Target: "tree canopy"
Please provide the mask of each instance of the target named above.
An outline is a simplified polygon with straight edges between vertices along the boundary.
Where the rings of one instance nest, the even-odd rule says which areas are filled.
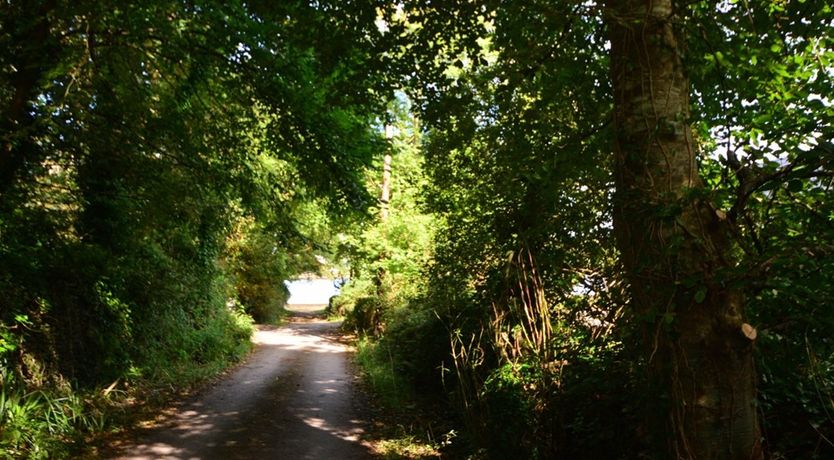
[[[824,458],[834,453],[833,362],[834,210],[832,201],[834,12],[826,2],[792,0],[700,1],[523,2],[167,1],[122,2],[41,0],[0,4],[0,363],[4,388],[22,397],[35,389],[63,394],[109,385],[198,380],[246,353],[252,320],[275,321],[287,296],[282,280],[317,268],[316,255],[350,266],[350,283],[330,306],[388,355],[399,378],[455,408],[471,451],[497,458]],[[42,431],[0,415],[0,447],[13,456],[35,455]]]

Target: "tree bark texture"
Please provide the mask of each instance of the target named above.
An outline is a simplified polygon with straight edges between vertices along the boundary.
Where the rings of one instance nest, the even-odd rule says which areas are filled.
[[[381,195],[380,200],[381,204],[380,211],[381,218],[384,222],[387,218],[389,213],[390,197],[391,169],[391,165],[392,157],[390,153],[385,153],[383,161],[383,178],[381,186]]]
[[[382,221],[386,221],[389,213],[390,198],[391,168],[392,156],[390,152],[385,152],[383,160],[383,174],[381,186],[380,207],[380,216]],[[390,125],[385,125],[385,136],[390,141],[393,137],[393,127]]]
[[[657,392],[657,417],[649,416],[650,441],[665,457],[687,459],[761,459],[762,453],[756,408],[755,375],[752,354],[754,336],[742,318],[744,299],[743,292],[724,283],[727,270],[733,266],[733,246],[726,217],[703,199],[690,122],[689,84],[682,63],[682,45],[676,33],[674,8],[672,0],[609,0],[605,13],[611,41],[611,62],[615,107],[614,112],[616,169],[615,232],[631,287],[633,308],[642,325],[652,389]]]

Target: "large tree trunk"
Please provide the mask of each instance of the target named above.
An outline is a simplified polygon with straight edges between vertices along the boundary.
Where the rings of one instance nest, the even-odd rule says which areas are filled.
[[[756,409],[755,378],[752,351],[755,330],[742,321],[744,298],[740,290],[724,283],[727,270],[733,266],[733,248],[724,214],[705,202],[695,158],[695,148],[689,123],[689,85],[681,61],[682,46],[674,28],[675,17],[672,0],[609,0],[606,13],[610,36],[615,108],[616,195],[615,204],[615,231],[630,283],[634,310],[643,324],[647,358],[659,413],[649,425],[656,448],[669,451],[664,456],[688,459],[761,459],[762,455]]]

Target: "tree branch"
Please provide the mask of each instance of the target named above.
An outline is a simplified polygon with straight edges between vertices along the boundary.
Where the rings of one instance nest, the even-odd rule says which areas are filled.
[[[807,179],[817,177],[829,177],[834,176],[834,171],[817,170],[826,164],[826,158],[834,158],[834,144],[827,140],[823,140],[805,155],[810,156],[814,159],[806,162],[800,157],[774,173],[746,177],[739,175],[739,185],[735,202],[727,216],[734,221],[744,209],[751,195],[770,182],[782,181],[793,178],[800,178]],[[804,165],[811,166],[810,170],[794,173],[797,168]]]

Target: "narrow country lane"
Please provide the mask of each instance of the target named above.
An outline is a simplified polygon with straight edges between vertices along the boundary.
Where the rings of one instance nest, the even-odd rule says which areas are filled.
[[[354,375],[348,364],[350,349],[335,340],[334,334],[338,324],[323,321],[298,319],[280,328],[260,327],[255,336],[257,349],[244,365],[213,387],[184,405],[170,421],[153,430],[135,444],[123,450],[121,459],[361,459],[373,458],[368,447],[359,441],[365,422],[358,416]]]

